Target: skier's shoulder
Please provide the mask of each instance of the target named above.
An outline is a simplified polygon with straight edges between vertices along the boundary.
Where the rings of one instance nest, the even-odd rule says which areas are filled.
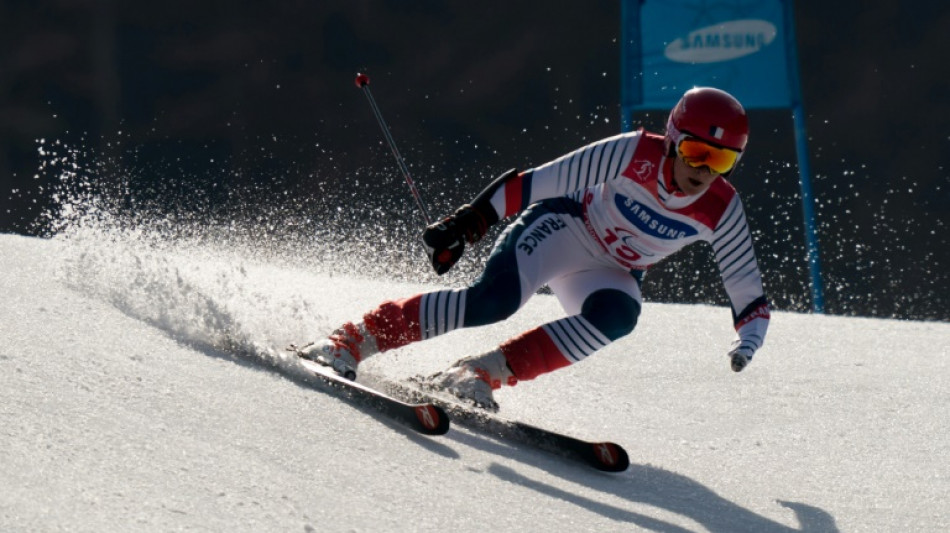
[[[665,154],[664,136],[646,131],[641,128],[633,131],[621,133],[601,140],[594,144],[614,145],[610,152],[616,154],[625,154],[624,158],[630,161],[637,160],[643,162],[647,161],[652,163],[651,167],[657,167]],[[605,153],[607,148],[605,145]]]
[[[733,185],[721,176],[715,179],[703,196],[702,201],[703,209],[711,219],[717,222],[711,227],[715,227],[722,218],[730,209],[734,203],[741,203],[737,192]]]
[[[737,190],[725,177],[721,176],[714,180],[706,194],[717,198],[724,208],[734,201],[739,201],[739,196]]]
[[[638,145],[650,145],[662,149],[665,137],[662,135],[646,131],[643,127],[635,130],[621,133],[604,139],[600,142],[620,142],[635,143]]]

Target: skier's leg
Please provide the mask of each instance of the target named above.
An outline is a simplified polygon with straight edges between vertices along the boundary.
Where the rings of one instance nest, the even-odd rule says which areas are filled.
[[[592,257],[570,232],[562,217],[573,216],[556,206],[540,203],[529,208],[501,234],[483,272],[469,288],[437,290],[398,300],[387,301],[363,316],[363,320],[357,323],[347,323],[328,338],[309,349],[315,356],[326,361],[343,361],[338,364],[354,370],[361,360],[377,353],[401,347],[413,342],[429,339],[460,328],[485,325],[503,320],[511,316],[547,281],[570,272],[586,269]]]
[[[546,373],[582,360],[597,350],[632,331],[640,311],[639,281],[629,273],[613,268],[597,267],[564,276],[549,283],[570,316],[547,323],[508,340],[495,349],[480,355],[462,359],[446,371],[427,377],[427,383],[434,388],[443,389],[486,409],[498,410],[492,391],[504,385],[513,386],[520,380],[529,380]]]
[[[509,367],[517,380],[531,380],[540,375],[579,362],[611,342],[630,333],[635,326],[641,307],[641,296],[638,277],[618,269],[604,268],[583,271],[552,280],[549,284],[569,316],[548,323],[528,331],[503,343],[499,348],[506,358]]]
[[[472,285],[466,288],[438,290],[416,295],[405,299],[385,302],[362,318],[366,331],[375,338],[379,352],[400,347],[416,341],[429,339],[460,328],[486,325],[504,320],[516,312],[548,280],[576,267],[564,255],[563,250],[578,247],[557,215],[541,203],[530,208],[504,231],[498,239],[482,273]],[[525,240],[531,243],[530,253],[526,253]],[[561,257],[553,258],[551,253],[559,253]]]

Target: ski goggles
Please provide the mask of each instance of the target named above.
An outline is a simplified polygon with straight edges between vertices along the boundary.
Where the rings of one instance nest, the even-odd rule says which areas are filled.
[[[713,172],[720,174],[725,174],[733,169],[739,157],[739,152],[731,149],[718,147],[694,137],[684,136],[677,144],[677,152],[680,158],[689,166],[695,168],[707,167]]]

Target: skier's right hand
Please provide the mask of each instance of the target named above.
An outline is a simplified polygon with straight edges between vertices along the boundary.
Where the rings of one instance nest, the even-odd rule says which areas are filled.
[[[454,266],[463,254],[465,242],[474,243],[481,239],[489,227],[485,217],[470,205],[464,205],[452,215],[447,217],[441,221],[428,226],[422,234],[422,240],[433,267],[438,275],[442,275]]]
[[[751,362],[753,355],[753,351],[747,347],[737,346],[728,352],[731,367],[734,372],[740,372]]]

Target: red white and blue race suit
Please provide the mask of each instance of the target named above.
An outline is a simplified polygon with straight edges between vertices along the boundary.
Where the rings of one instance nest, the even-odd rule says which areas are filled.
[[[481,197],[487,197],[500,219],[518,215],[499,237],[480,277],[470,287],[435,291],[384,304],[363,318],[375,333],[381,351],[433,337],[458,329],[498,322],[512,315],[546,283],[557,297],[568,316],[539,326],[503,343],[500,348],[517,380],[525,380],[579,361],[633,330],[642,306],[640,286],[646,268],[697,240],[710,243],[732,308],[738,346],[754,351],[762,346],[769,322],[769,309],[742,204],[736,191],[721,175],[700,195],[687,196],[677,192],[672,180],[672,159],[665,153],[663,137],[640,130],[599,141],[543,165],[495,183]]]

